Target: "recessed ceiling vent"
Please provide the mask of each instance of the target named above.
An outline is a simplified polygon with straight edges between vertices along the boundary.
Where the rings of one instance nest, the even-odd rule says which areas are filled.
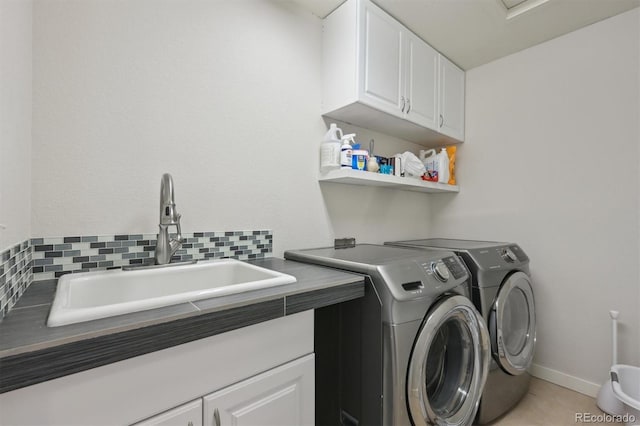
[[[537,7],[542,5],[546,3],[551,0],[498,0],[498,3],[505,9],[506,13],[506,20],[511,19],[530,11]]]

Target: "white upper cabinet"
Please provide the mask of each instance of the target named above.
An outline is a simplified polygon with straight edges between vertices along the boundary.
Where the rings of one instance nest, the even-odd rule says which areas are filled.
[[[439,93],[439,118],[438,124],[440,132],[458,140],[464,140],[464,103],[465,95],[464,91],[465,83],[465,75],[463,71],[446,58],[440,55],[440,68],[439,72],[440,78]]]
[[[428,146],[456,143],[463,140],[464,113],[453,117],[453,110],[458,113],[458,106],[464,107],[464,72],[448,61],[446,67],[446,87],[442,87],[440,76],[442,55],[369,0],[348,0],[325,19],[323,27],[323,115]],[[445,120],[448,125],[440,127],[440,113],[444,116],[452,113],[452,121]],[[462,77],[454,74],[450,67],[458,71]],[[447,100],[450,95],[456,95],[454,101]],[[447,127],[450,123],[456,130],[452,131]],[[445,100],[439,99],[439,95],[446,96]],[[459,104],[459,94],[463,98]]]
[[[404,66],[403,41],[403,28],[387,15],[381,13],[371,4],[365,4],[362,9],[364,23],[361,27],[361,37],[365,42],[362,50],[363,76],[359,89],[361,98],[370,105],[392,114],[401,115],[401,103],[403,99],[403,70]]]
[[[438,66],[439,54],[430,46],[411,33],[408,33],[405,54],[407,61],[405,85],[405,94],[408,104],[406,109],[409,120],[431,129],[436,129],[438,117]]]

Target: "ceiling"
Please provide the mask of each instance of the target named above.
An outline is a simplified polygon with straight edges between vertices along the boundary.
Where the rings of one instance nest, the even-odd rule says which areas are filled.
[[[639,6],[640,0],[374,0],[374,2],[463,69],[467,70],[554,38]],[[345,0],[294,0],[320,17],[325,17]]]

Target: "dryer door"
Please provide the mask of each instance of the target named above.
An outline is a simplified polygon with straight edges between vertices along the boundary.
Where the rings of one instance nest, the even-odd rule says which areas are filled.
[[[457,295],[442,299],[431,308],[422,324],[413,348],[409,362],[407,382],[407,399],[411,418],[416,426],[429,424],[446,425],[470,425],[475,416],[481,394],[487,377],[490,359],[489,338],[487,329],[481,316],[467,297]]]
[[[492,352],[494,358],[503,370],[512,375],[519,375],[526,371],[533,359],[536,336],[536,328],[535,307],[533,293],[529,276],[522,272],[515,272],[507,277],[501,286],[494,303],[490,316],[490,329]]]

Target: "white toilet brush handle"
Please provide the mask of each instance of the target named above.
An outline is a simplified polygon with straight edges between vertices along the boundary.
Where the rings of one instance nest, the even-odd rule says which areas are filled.
[[[612,320],[612,365],[617,365],[617,319],[620,312],[612,310],[609,313]]]

